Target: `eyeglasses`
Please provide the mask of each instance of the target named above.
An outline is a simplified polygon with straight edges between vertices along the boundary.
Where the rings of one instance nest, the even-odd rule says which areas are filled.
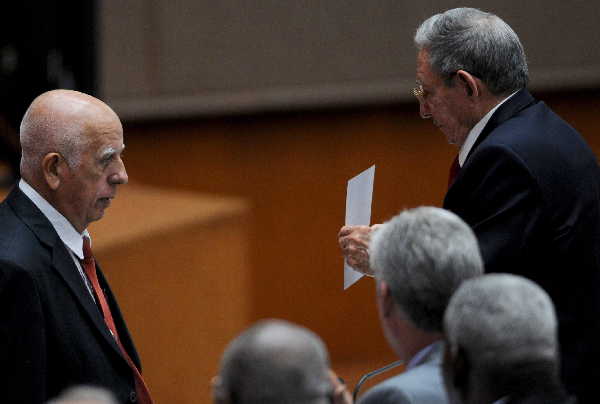
[[[422,84],[417,84],[417,86],[411,89],[411,94],[415,97],[416,97],[419,102],[424,102],[428,95],[424,89]],[[446,80],[449,80],[453,78],[458,72],[458,70],[448,75]],[[478,74],[470,72],[468,72],[470,75],[476,78],[482,77]]]
[[[416,87],[412,88],[411,93],[419,100],[423,99],[424,97],[424,90],[422,85],[420,84],[419,83]]]
[[[419,83],[416,87],[412,88],[411,92],[414,97],[416,97],[419,102],[423,103],[425,100],[426,95],[425,90],[424,90],[422,85],[420,84]]]

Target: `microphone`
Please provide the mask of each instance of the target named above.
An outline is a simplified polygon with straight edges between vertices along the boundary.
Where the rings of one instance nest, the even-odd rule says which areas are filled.
[[[356,385],[353,391],[353,402],[355,402],[358,395],[360,389],[365,382],[374,376],[378,375],[392,369],[405,363],[405,360],[399,360],[367,373],[362,376],[359,381]]]

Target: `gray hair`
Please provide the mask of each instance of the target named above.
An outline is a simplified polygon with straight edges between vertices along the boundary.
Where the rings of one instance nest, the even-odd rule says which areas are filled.
[[[222,358],[219,372],[220,380],[216,387],[215,396],[222,400],[237,404],[246,403],[305,403],[318,404],[325,403],[332,387],[328,379],[329,361],[326,348],[318,336],[307,329],[281,320],[265,320],[258,323],[240,335],[229,344]]]
[[[545,291],[535,283],[523,277],[507,274],[491,274],[464,282],[450,301],[444,320],[447,341],[451,350],[462,348],[478,370],[487,369],[490,374],[508,376],[523,364],[548,363],[558,364],[557,322],[553,304]]]
[[[431,332],[441,332],[443,327],[443,315],[451,296],[463,280],[483,274],[483,264],[476,237],[467,224],[454,214],[446,210],[433,207],[420,207],[404,211],[387,222],[374,232],[370,247],[370,265],[374,270],[376,278],[387,282],[395,302],[414,325],[423,330]]]
[[[82,385],[69,388],[61,393],[59,396],[54,399],[47,402],[47,404],[104,404],[117,404],[117,400],[111,392],[103,388],[91,386]]]
[[[524,49],[517,35],[512,28],[496,15],[471,8],[456,8],[433,16],[422,23],[415,34],[414,42],[418,50],[427,50],[432,68],[443,77],[447,85],[451,85],[452,74],[462,69],[481,79],[493,95],[506,95],[525,87],[528,82],[528,69]]]

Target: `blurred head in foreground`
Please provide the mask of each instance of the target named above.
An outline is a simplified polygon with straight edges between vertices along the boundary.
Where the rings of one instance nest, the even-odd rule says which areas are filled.
[[[222,404],[296,403],[313,404],[329,403],[331,399],[332,386],[329,380],[329,361],[326,347],[317,335],[305,328],[280,320],[266,320],[257,323],[234,339],[226,349],[221,360],[219,375],[215,381],[213,394],[215,403]]]
[[[451,297],[462,281],[483,274],[483,265],[477,241],[471,229],[456,215],[446,210],[433,207],[420,207],[406,210],[394,217],[376,230],[370,248],[370,264],[375,273],[379,314],[383,330],[388,342],[400,358],[409,359],[427,345],[442,338],[443,314]]]
[[[117,404],[115,397],[107,390],[102,388],[89,386],[75,386],[64,391],[57,397],[47,403],[48,404]]]
[[[523,277],[506,274],[491,274],[464,282],[452,298],[445,314],[444,322],[447,342],[443,368],[446,387],[453,403],[478,403],[491,402],[503,398],[509,402],[546,403],[564,399],[564,394],[558,378],[559,360],[557,334],[557,321],[553,305],[548,295],[537,284]]]

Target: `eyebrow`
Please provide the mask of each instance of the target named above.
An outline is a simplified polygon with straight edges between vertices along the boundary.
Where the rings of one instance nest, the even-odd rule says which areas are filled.
[[[111,146],[108,146],[110,147],[106,147],[101,153],[100,156],[100,160],[108,159],[119,152],[120,151]],[[124,143],[120,149],[121,153],[125,148],[125,147]]]

